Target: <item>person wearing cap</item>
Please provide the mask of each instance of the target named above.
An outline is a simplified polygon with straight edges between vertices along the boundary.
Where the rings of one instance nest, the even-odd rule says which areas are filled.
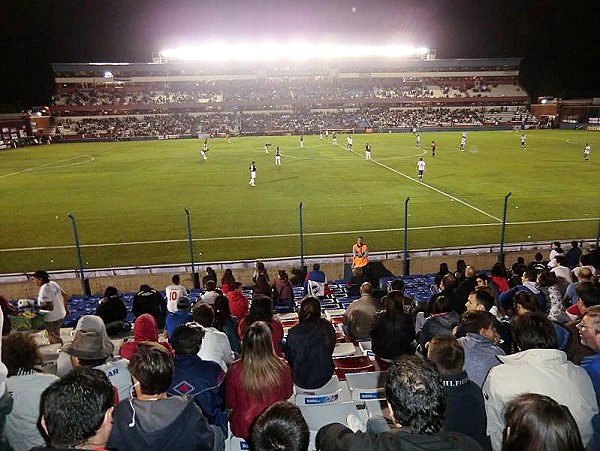
[[[122,358],[118,359],[110,358],[114,350],[114,345],[107,337],[95,331],[83,331],[79,330],[75,335],[72,342],[64,345],[61,351],[70,355],[72,364],[74,368],[85,367],[90,367],[101,371],[105,373],[113,385],[118,391],[119,400],[129,399],[131,386],[132,386],[130,373],[128,369],[129,361]]]
[[[202,359],[198,354],[203,344],[205,332],[203,326],[194,322],[190,322],[177,327],[172,334],[171,342],[176,354],[174,360],[174,369],[173,378],[167,394],[171,396],[187,396],[192,398],[201,409],[210,424],[218,426],[226,435],[228,419],[225,414],[222,383],[225,377],[225,373],[217,362]]]
[[[170,342],[173,333],[176,328],[181,325],[189,322],[193,321],[192,314],[190,313],[191,303],[187,296],[180,296],[177,302],[177,311],[174,313],[168,311],[165,323],[165,333]]]
[[[68,305],[66,292],[55,282],[50,280],[49,274],[43,270],[38,270],[33,275],[34,282],[39,287],[38,302],[38,306],[43,309],[50,310],[44,318],[46,332],[50,344],[63,343],[60,333],[60,329],[64,319],[68,314]]]
[[[227,292],[227,297],[229,301],[229,305],[230,309],[232,315],[240,319],[247,315],[249,311],[249,302],[247,297],[243,294],[242,289],[242,283],[236,281],[233,285],[234,290]]]

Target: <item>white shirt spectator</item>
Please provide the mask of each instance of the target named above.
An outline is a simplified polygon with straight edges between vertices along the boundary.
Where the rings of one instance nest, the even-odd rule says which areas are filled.
[[[235,356],[231,349],[231,347],[227,335],[213,327],[204,327],[205,333],[198,356],[204,360],[209,360],[218,363],[225,372],[227,372],[227,365],[233,361]]]
[[[40,287],[38,298],[38,306],[48,303],[53,303],[53,310],[46,314],[44,321],[49,322],[57,321],[62,319],[66,316],[66,312],[61,292],[63,291],[60,286],[54,281],[50,281]]]
[[[167,301],[167,310],[172,313],[176,313],[178,309],[177,308],[177,303],[178,299],[182,296],[187,296],[188,293],[186,288],[181,285],[173,284],[166,287],[165,290]]]

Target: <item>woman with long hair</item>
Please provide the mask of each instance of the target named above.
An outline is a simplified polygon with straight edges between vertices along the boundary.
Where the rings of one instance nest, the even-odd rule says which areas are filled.
[[[227,294],[229,291],[233,291],[234,289],[234,285],[236,281],[231,269],[227,268],[229,269],[226,269],[221,279],[221,289],[223,293],[223,294]]]
[[[372,349],[374,354],[385,361],[393,361],[403,354],[414,354],[412,343],[415,337],[415,331],[411,316],[404,311],[404,295],[398,291],[393,291],[383,298],[384,310],[378,313],[373,323],[371,330]]]
[[[283,305],[293,307],[294,296],[293,293],[293,288],[288,276],[287,272],[284,270],[278,270],[278,277],[274,283],[273,288],[273,292],[274,300],[276,305]]]
[[[272,333],[273,347],[278,356],[283,356],[282,352],[281,343],[284,334],[281,322],[274,316],[272,300],[268,297],[263,295],[257,295],[253,300],[248,314],[240,319],[238,327],[238,335],[240,339],[243,339],[246,329],[253,323],[257,321],[263,321],[268,325]]]
[[[252,292],[252,299],[260,295],[271,297],[272,293],[272,289],[270,284],[267,278],[264,274],[260,274],[257,278],[253,287]]]
[[[223,295],[219,295],[215,299],[213,307],[215,316],[214,327],[218,330],[225,333],[227,335],[232,351],[237,355],[239,355],[241,349],[240,342],[238,335],[238,322],[236,318],[232,316],[229,306],[229,301],[227,297]]]
[[[273,348],[270,327],[264,321],[257,321],[247,327],[243,340],[240,358],[233,363],[228,372],[225,381],[225,390],[226,406],[232,410],[230,420],[231,430],[234,435],[249,440],[251,433],[251,426],[255,419],[269,406],[278,401],[287,400],[293,393],[292,371],[286,361],[276,355]]]
[[[491,275],[490,279],[498,288],[498,293],[502,293],[509,290],[509,285],[508,280],[506,276],[506,270],[504,266],[501,262],[496,262],[491,269]]]
[[[321,317],[321,306],[319,300],[312,296],[308,296],[303,299],[298,313],[299,323],[290,329],[287,337],[286,348],[286,358],[293,371],[293,380],[296,385],[305,389],[316,389],[322,387],[331,379],[335,369],[332,356],[336,341],[336,335],[335,330],[331,323]]]

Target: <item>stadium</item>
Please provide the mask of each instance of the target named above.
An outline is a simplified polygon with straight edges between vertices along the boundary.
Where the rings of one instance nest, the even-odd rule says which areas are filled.
[[[580,442],[593,447],[599,386],[591,363],[600,346],[582,331],[597,326],[600,212],[592,194],[597,190],[600,99],[535,96],[528,90],[522,57],[447,58],[432,48],[391,45],[315,45],[281,42],[232,46],[222,44],[154,50],[148,62],[114,61],[52,62],[52,101],[17,113],[0,114],[0,182],[4,215],[0,222],[0,296],[9,339],[1,350],[10,381],[34,370],[64,378],[75,365],[103,370],[121,402],[102,446],[130,449],[139,410],[142,424],[149,420],[143,402],[182,395],[193,398],[208,433],[181,431],[181,447],[214,439],[214,449],[259,449],[260,423],[284,399],[299,408],[299,417],[285,419],[294,430],[285,442],[275,431],[262,432],[268,439],[284,441],[279,449],[344,449],[363,432],[369,437],[371,421],[383,415],[393,427],[409,426],[420,435],[417,424],[400,423],[390,387],[401,383],[399,370],[426,372],[422,357],[434,362],[436,385],[450,400],[454,378],[477,395],[477,403],[454,399],[444,421],[426,432],[459,449],[501,449],[507,399],[495,390],[493,375],[507,368],[513,355],[540,351],[521,347],[518,323],[537,317],[552,331],[547,350],[565,361],[581,389],[570,400],[536,374],[523,393],[544,393],[567,409]],[[144,381],[138,341],[156,341],[174,357],[173,383],[160,392],[149,392]],[[178,382],[178,359],[198,355],[223,369],[209,399],[193,386],[209,380],[183,379]],[[255,383],[266,395],[256,397],[240,375],[252,334],[269,336],[264,371]],[[20,442],[15,424],[33,430],[28,422],[8,414],[4,442],[13,446],[87,446],[89,442],[59,442],[47,428]],[[76,355],[79,341],[97,319],[111,353],[99,360]],[[21,330],[34,339],[39,357],[34,368],[13,370],[15,357],[27,343]],[[191,320],[203,326],[197,349],[186,357],[176,333],[193,335]],[[211,358],[204,354],[212,331],[227,340],[227,357]],[[486,370],[489,356],[469,348],[474,335],[496,353]],[[299,336],[311,308],[321,332]],[[352,429],[344,441],[331,435],[333,421]],[[457,347],[464,355],[459,371],[445,368]],[[119,304],[119,318],[105,317],[108,302]],[[306,431],[306,447],[290,442]],[[226,303],[229,316],[222,317],[216,299]],[[451,408],[467,411],[452,422]],[[154,348],[144,358],[166,358]],[[15,396],[15,413],[27,410]],[[146,327],[152,329],[148,339],[137,336]],[[554,369],[560,381],[563,362]],[[198,365],[195,377],[209,371]],[[417,364],[403,355],[416,354]]]

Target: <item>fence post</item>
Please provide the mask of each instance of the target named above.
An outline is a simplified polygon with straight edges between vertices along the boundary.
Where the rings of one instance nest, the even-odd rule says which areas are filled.
[[[194,258],[193,243],[190,218],[189,209],[185,208],[187,223],[188,238],[190,257],[192,276],[194,284],[194,288],[199,289],[200,287],[199,275],[195,272]]]
[[[305,267],[304,254],[304,247],[303,226],[303,202],[300,202],[299,207],[299,220],[300,242],[300,261],[302,270],[303,272]]]
[[[406,197],[404,204],[404,244],[403,267],[403,276],[410,276],[410,259],[408,255],[408,204],[411,197]]]
[[[508,199],[512,194],[511,192],[508,192],[504,199],[503,214],[501,230],[500,251],[499,250],[498,261],[504,265],[505,262],[504,247],[505,238],[506,222]]]
[[[78,237],[78,233],[75,219],[71,213],[68,213],[68,216],[71,221],[72,225],[73,232],[75,245],[79,268],[79,275],[81,282],[82,288],[82,292],[87,296],[91,296],[91,291],[89,286],[86,282],[84,271],[83,264],[81,249]]]

